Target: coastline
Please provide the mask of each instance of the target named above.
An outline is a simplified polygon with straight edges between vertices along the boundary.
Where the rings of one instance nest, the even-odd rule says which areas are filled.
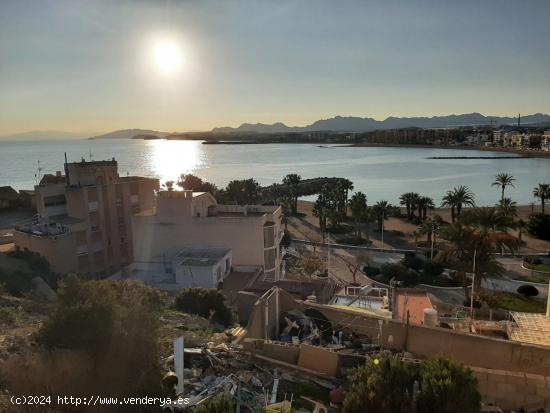
[[[341,145],[334,145],[332,146],[345,147],[393,147],[416,148],[439,149],[451,149],[470,150],[490,152],[498,152],[515,154],[520,155],[521,158],[550,158],[550,152],[540,151],[526,150],[514,148],[494,147],[479,146],[459,145],[425,145],[403,144],[392,144],[360,143],[355,144]]]
[[[334,147],[343,148],[363,147],[384,148],[413,148],[436,149],[453,149],[492,152],[497,152],[514,154],[520,156],[506,157],[495,157],[492,159],[546,158],[550,158],[550,152],[543,151],[527,150],[512,148],[478,146],[462,145],[448,145],[408,144],[390,144],[368,143],[352,143],[348,144],[336,143],[332,143],[324,141],[277,141],[269,140],[265,141],[261,140],[231,140],[221,141],[203,141],[202,144],[207,145],[234,145],[289,144],[303,144],[322,145],[321,147],[329,149]]]

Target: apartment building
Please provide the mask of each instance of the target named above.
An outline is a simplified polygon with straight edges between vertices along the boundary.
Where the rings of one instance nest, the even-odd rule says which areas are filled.
[[[45,175],[35,189],[37,214],[33,219],[18,223],[15,227],[14,238],[16,248],[37,252],[48,260],[54,271],[61,273],[73,272],[98,278],[110,275],[133,261],[132,215],[154,205],[155,192],[159,189],[158,179],[133,176],[119,177],[117,160],[113,160],[87,162],[83,159],[79,162],[65,163],[65,174],[58,172],[54,175]]]
[[[233,271],[252,272],[262,271],[266,280],[281,280],[281,268],[282,262],[280,245],[283,234],[281,206],[247,205],[220,205],[210,193],[187,191],[159,191],[156,207],[133,216],[134,256],[136,262],[132,265],[163,262],[172,263],[184,248],[220,249],[225,248],[231,251],[231,266]],[[174,268],[168,268],[168,273],[174,272]]]
[[[541,150],[550,152],[550,130],[546,130],[542,136],[541,139]]]

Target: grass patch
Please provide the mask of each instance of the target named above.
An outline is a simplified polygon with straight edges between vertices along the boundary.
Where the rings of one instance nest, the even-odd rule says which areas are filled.
[[[524,263],[524,266],[529,269],[537,271],[541,271],[546,272],[550,274],[550,264],[534,264]]]
[[[425,284],[440,287],[459,287],[460,285],[452,279],[446,277],[440,276],[432,278],[430,277],[424,277],[420,273],[420,278],[417,284]],[[377,274],[379,275],[369,277],[383,283],[389,285],[390,281],[390,277],[386,276],[383,274]]]
[[[550,275],[540,274],[532,274],[528,276],[515,276],[514,279],[517,280],[522,281],[526,281],[538,283],[542,283],[546,284],[548,283],[550,279]]]
[[[521,312],[542,313],[546,311],[546,301],[539,299],[522,297],[518,295],[509,293],[498,293],[493,298],[493,306],[504,310]]]

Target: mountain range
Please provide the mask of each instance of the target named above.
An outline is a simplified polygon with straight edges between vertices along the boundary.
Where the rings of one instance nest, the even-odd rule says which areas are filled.
[[[489,125],[510,125],[517,124],[517,117],[485,116],[479,113],[471,113],[468,114],[427,117],[389,117],[381,121],[370,118],[337,116],[332,118],[319,120],[309,125],[302,127],[290,127],[280,122],[272,124],[265,124],[259,123],[255,124],[245,123],[236,128],[228,127],[221,127],[212,129],[212,133],[233,133],[237,132],[254,133],[310,132],[317,131],[352,132],[364,132],[379,129],[393,129],[410,127],[429,128],[438,128],[468,126]],[[550,115],[538,113],[533,115],[521,116],[521,125],[532,125],[550,122]]]
[[[296,132],[330,131],[339,132],[366,132],[378,129],[394,129],[410,127],[429,128],[439,128],[468,126],[491,125],[497,126],[517,124],[517,117],[486,116],[479,113],[426,117],[389,117],[382,121],[367,117],[347,117],[337,116],[327,119],[318,120],[307,126],[288,126],[281,122],[271,124],[255,123],[257,124],[244,123],[237,127],[214,127],[210,132],[215,134],[232,133],[257,133],[262,134]],[[120,139],[166,137],[170,136],[192,134],[189,132],[173,134],[159,131],[143,129],[123,129],[91,137],[87,134],[58,131],[33,131],[0,136],[0,140],[48,140],[78,138],[101,139]],[[550,115],[538,113],[521,117],[521,125],[528,126],[550,127]],[[191,132],[195,135],[201,132]]]
[[[0,140],[14,140],[18,141],[45,140],[59,140],[79,138],[83,138],[87,136],[87,134],[77,133],[62,131],[40,130],[34,131],[24,132],[6,135],[0,135]]]
[[[161,132],[153,130],[135,129],[123,129],[92,137],[89,139],[130,139],[135,137],[154,136],[160,137],[164,137],[170,133],[165,132]]]

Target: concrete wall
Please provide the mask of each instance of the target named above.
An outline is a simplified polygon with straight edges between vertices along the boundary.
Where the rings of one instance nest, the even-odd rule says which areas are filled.
[[[298,366],[319,372],[334,377],[339,376],[340,359],[340,355],[337,353],[324,348],[303,344],[299,348]]]
[[[74,233],[69,233],[63,234],[53,237],[49,237],[37,236],[16,231],[14,233],[14,242],[17,247],[22,250],[29,250],[37,253],[46,258],[54,272],[63,273],[74,272],[77,267],[76,244],[74,237]]]
[[[548,374],[550,370],[550,348],[539,346],[469,334],[461,333],[450,330],[410,325],[406,349],[411,352],[426,357],[432,357],[438,355],[447,355],[467,365],[479,367],[537,374]]]
[[[487,404],[495,404],[507,411],[512,410],[518,410],[523,407],[527,410],[544,408],[548,412],[550,409],[550,377],[539,375],[521,373],[498,370],[473,367],[472,370],[478,381],[478,389],[482,397],[482,401]]]
[[[375,343],[379,340],[382,347],[398,350],[409,351],[419,357],[427,358],[439,356],[447,356],[469,366],[543,375],[550,373],[550,348],[476,335],[457,332],[447,329],[414,325],[407,326],[405,322],[378,318],[350,309],[332,308],[328,306],[294,301],[290,295],[282,291],[279,298],[279,312],[287,311],[293,308],[303,311],[310,307],[318,310],[326,316],[332,323],[348,327],[358,333],[370,337]],[[247,337],[264,338],[265,333],[261,326],[266,326],[265,314],[258,309],[263,305],[261,300],[256,304],[250,319]]]

